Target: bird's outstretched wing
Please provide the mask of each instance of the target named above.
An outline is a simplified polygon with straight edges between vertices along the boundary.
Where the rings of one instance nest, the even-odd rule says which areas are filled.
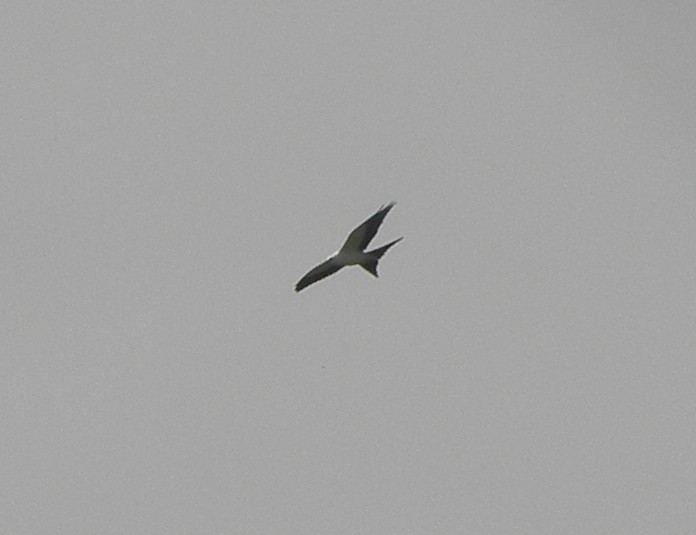
[[[305,274],[295,286],[295,291],[298,292],[304,288],[334,273],[344,266],[335,263],[330,259],[315,267]]]
[[[340,250],[356,250],[363,251],[374,237],[387,214],[393,207],[396,203],[392,202],[387,205],[380,208],[376,213],[361,224],[352,231]]]

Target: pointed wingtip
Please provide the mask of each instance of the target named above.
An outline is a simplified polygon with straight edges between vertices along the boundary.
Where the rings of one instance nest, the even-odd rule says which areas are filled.
[[[384,204],[380,206],[379,210],[377,211],[378,213],[382,212],[387,213],[396,205],[396,201],[391,201],[393,202],[390,202],[385,205]]]

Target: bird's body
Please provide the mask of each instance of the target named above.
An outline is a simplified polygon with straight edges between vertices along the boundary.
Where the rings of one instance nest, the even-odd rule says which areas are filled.
[[[362,251],[352,249],[344,250],[342,249],[333,254],[330,258],[337,264],[344,265],[342,266],[358,265],[370,258],[369,254]]]
[[[369,251],[363,251],[374,237],[382,222],[395,203],[393,202],[380,208],[376,213],[352,231],[339,251],[311,270],[296,284],[295,289],[298,292],[304,288],[334,273],[345,266],[359,265],[377,278],[377,265],[379,260],[388,249],[403,238],[399,238],[382,247]]]

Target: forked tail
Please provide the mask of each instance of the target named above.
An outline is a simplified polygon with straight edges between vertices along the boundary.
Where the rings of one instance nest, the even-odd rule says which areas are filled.
[[[367,251],[366,254],[370,255],[372,258],[361,263],[360,265],[367,271],[374,276],[378,278],[377,268],[378,262],[381,257],[385,254],[388,249],[403,239],[403,236],[383,246],[378,248],[371,251]]]

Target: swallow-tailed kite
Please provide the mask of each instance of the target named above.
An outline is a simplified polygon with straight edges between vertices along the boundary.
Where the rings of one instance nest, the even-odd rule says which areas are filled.
[[[377,267],[379,259],[385,254],[387,250],[402,239],[402,237],[383,246],[369,251],[363,251],[374,237],[386,215],[396,203],[392,202],[386,206],[382,206],[376,213],[352,231],[339,251],[304,275],[294,288],[296,292],[332,274],[346,266],[359,265],[374,276],[378,278]]]

